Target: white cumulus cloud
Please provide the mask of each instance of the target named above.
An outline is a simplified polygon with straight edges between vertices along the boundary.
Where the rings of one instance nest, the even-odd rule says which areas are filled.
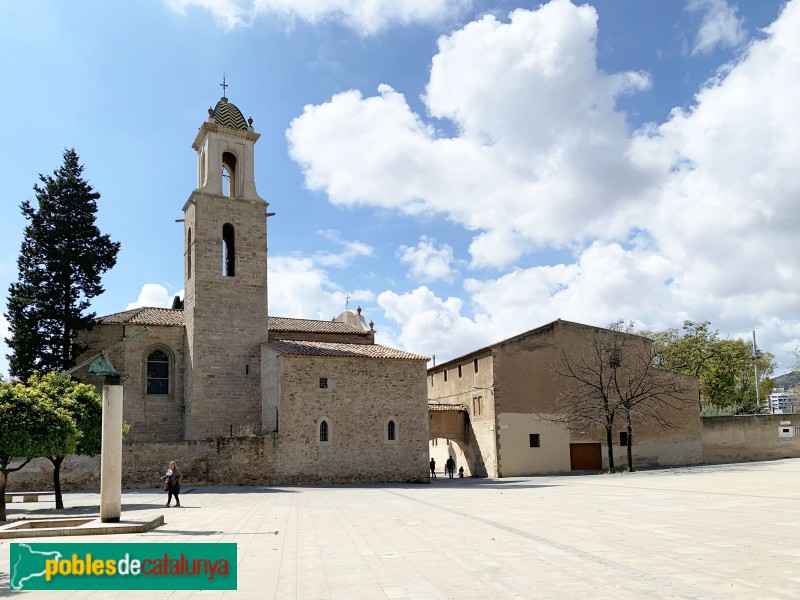
[[[368,302],[374,300],[374,295],[371,291],[363,289],[353,290],[344,290],[330,279],[324,267],[316,262],[313,257],[303,256],[280,256],[269,259],[269,315],[276,316],[306,318],[326,320],[332,319],[344,311],[349,299],[351,309],[359,302]]]
[[[471,266],[496,268],[496,276],[465,280],[464,298],[440,298],[425,286],[404,294],[386,292],[377,299],[399,331],[394,338],[412,351],[464,352],[477,343],[492,341],[559,317],[602,325],[617,318],[634,319],[647,327],[678,326],[683,318],[707,320],[730,334],[757,329],[764,348],[792,348],[800,339],[800,262],[797,257],[800,136],[800,0],[788,1],[777,20],[747,45],[734,63],[724,66],[696,94],[688,108],[677,108],[662,122],[631,131],[616,99],[650,86],[650,76],[636,72],[605,73],[596,66],[597,14],[591,6],[555,0],[535,10],[515,10],[506,22],[486,16],[440,39],[424,97],[428,115],[453,122],[457,135],[446,136],[410,108],[403,95],[384,83],[373,97],[351,89],[303,111],[286,132],[293,158],[303,167],[308,187],[326,192],[332,204],[440,215],[472,232]],[[555,264],[526,264],[532,250],[554,248],[570,258]],[[726,3],[702,3],[705,18],[727,14],[742,26]],[[736,35],[717,33],[714,43],[738,44],[740,30],[728,27]]]
[[[404,245],[399,247],[396,254],[401,262],[409,265],[409,276],[424,281],[446,280],[450,282],[455,274],[451,266],[454,259],[453,248],[449,245],[444,243],[437,246],[436,240],[423,235],[417,245],[412,247]]]
[[[364,242],[356,241],[342,240],[338,231],[332,230],[321,230],[316,233],[337,244],[342,249],[338,252],[324,251],[317,253],[314,257],[314,262],[320,266],[344,267],[350,265],[356,258],[370,256],[374,248]]]
[[[290,22],[296,19],[314,24],[326,21],[337,21],[362,35],[371,35],[393,24],[407,24],[421,22],[441,22],[459,14],[471,4],[470,0],[259,0],[165,0],[166,4],[176,12],[183,13],[191,6],[207,10],[220,25],[227,29],[231,29],[252,24],[256,18],[263,16],[278,16]]]
[[[476,321],[461,314],[463,306],[462,300],[452,297],[443,300],[435,295],[429,288],[422,286],[408,293],[398,294],[392,291],[386,291],[380,294],[377,299],[378,304],[384,311],[386,318],[400,324],[400,334],[385,337],[389,343],[393,343],[417,353],[429,356],[444,352],[450,356],[468,352],[492,342],[490,331],[480,319]]]
[[[702,19],[691,54],[703,54],[711,52],[718,46],[727,47],[736,47],[745,41],[746,35],[743,25],[743,19],[737,15],[737,8],[724,0],[687,0],[686,9],[690,11],[702,14]]]
[[[183,298],[184,293],[183,289],[176,293],[170,293],[166,287],[160,284],[150,283],[146,283],[142,288],[136,301],[129,303],[125,310],[128,310],[141,307],[154,307],[171,308],[176,295]]]
[[[626,209],[651,183],[651,172],[630,160],[630,133],[624,114],[616,109],[616,97],[648,87],[650,77],[639,72],[603,73],[596,66],[597,13],[589,5],[577,7],[566,0],[556,0],[535,11],[515,10],[506,24],[489,15],[439,40],[439,52],[433,59],[425,100],[432,116],[454,121],[460,133],[455,137],[443,137],[420,116],[412,112],[404,96],[385,84],[378,88],[379,95],[365,98],[359,91],[343,92],[322,105],[308,106],[287,131],[291,155],[303,167],[308,187],[326,192],[333,203],[344,206],[369,205],[399,210],[412,214],[423,212],[439,213],[477,233],[470,249],[473,265],[499,267],[513,262],[529,250],[551,244],[564,245],[600,234],[606,237],[623,236],[629,227]]]

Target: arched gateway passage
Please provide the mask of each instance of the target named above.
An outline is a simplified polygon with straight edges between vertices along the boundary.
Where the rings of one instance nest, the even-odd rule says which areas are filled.
[[[429,455],[436,460],[436,469],[439,475],[444,471],[444,464],[448,456],[453,456],[456,461],[456,471],[459,466],[464,466],[466,476],[485,476],[486,474],[478,447],[474,442],[467,408],[461,404],[451,404],[429,403]]]

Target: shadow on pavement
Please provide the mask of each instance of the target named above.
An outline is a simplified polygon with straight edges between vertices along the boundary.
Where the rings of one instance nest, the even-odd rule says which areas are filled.
[[[252,486],[238,486],[210,487],[195,487],[182,489],[181,496],[192,493],[199,494],[243,494],[254,493],[258,494],[265,493],[297,493],[289,487]],[[167,494],[164,491],[159,493]]]

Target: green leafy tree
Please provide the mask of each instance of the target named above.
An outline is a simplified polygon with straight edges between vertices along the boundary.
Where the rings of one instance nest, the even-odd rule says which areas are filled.
[[[0,387],[0,521],[6,521],[5,491],[9,474],[22,469],[32,458],[63,454],[69,454],[75,450],[80,435],[72,418],[64,409],[55,407],[44,398],[39,391],[22,384],[2,383]]]
[[[700,379],[698,400],[701,410],[704,406],[713,405],[719,407],[737,405],[748,411],[754,410],[756,405],[755,380],[751,342],[739,339],[719,339],[718,330],[712,330],[708,321],[698,322],[686,320],[683,324],[683,332],[673,329],[657,332],[641,332],[653,340],[656,348],[656,360],[662,368],[696,376]],[[759,351],[757,362],[759,370],[759,395],[766,399],[772,387],[770,376],[774,371],[775,365],[774,357],[771,353]]]
[[[714,357],[706,366],[702,383],[704,394],[709,404],[720,406],[737,405],[751,410],[756,406],[755,377],[751,343],[735,338],[734,340],[721,340],[717,342]],[[766,400],[772,387],[772,382],[769,376],[773,373],[775,366],[774,356],[767,352],[761,352],[757,358],[760,378],[759,385],[759,395]]]
[[[715,358],[718,347],[719,337],[718,330],[711,330],[709,321],[697,322],[685,320],[682,327],[683,331],[680,335],[676,329],[670,329],[655,335],[657,358],[659,365],[664,369],[698,377],[700,384],[698,391],[698,406],[702,408],[703,392],[707,389],[708,377],[708,364]]]
[[[39,175],[40,184],[34,185],[38,206],[34,208],[28,200],[21,202],[21,210],[27,222],[18,262],[18,280],[10,285],[6,316],[11,336],[5,340],[12,352],[8,355],[10,374],[20,380],[26,380],[36,370],[44,372],[66,370],[74,366],[76,359],[85,348],[78,344],[76,338],[79,332],[91,329],[96,314],[88,312],[91,299],[102,293],[101,276],[115,265],[119,244],[100,232],[96,224],[97,200],[101,197],[82,176],[83,168],[73,148],[64,152],[62,165],[51,175]]]
[[[28,381],[28,387],[38,392],[52,407],[65,411],[73,420],[79,433],[77,444],[71,452],[65,452],[67,448],[61,447],[62,452],[54,453],[47,456],[53,465],[53,481],[57,509],[64,509],[60,477],[61,466],[68,453],[91,456],[99,454],[101,450],[102,428],[102,399],[91,385],[80,383],[67,377],[59,377],[52,373],[42,376],[36,373]]]

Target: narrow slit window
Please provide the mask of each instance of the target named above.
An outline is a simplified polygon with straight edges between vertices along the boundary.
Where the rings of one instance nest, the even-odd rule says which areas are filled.
[[[473,416],[481,416],[483,412],[482,407],[482,396],[473,397]]]
[[[387,425],[387,441],[395,441],[396,437],[396,431],[395,422],[392,420],[390,420]]]
[[[329,442],[329,427],[327,421],[324,420],[319,423],[319,442]]]
[[[190,279],[192,275],[192,232],[191,228],[188,228],[187,233],[187,245],[186,249],[187,263],[187,279]]]
[[[232,224],[228,223],[224,223],[222,231],[223,269],[223,275],[226,276],[231,277],[235,276],[235,230]]]
[[[476,357],[473,361],[474,368],[474,372],[477,373],[479,372],[478,361],[478,360]]]
[[[461,378],[462,376],[462,366],[460,365],[458,365],[458,377]]]

